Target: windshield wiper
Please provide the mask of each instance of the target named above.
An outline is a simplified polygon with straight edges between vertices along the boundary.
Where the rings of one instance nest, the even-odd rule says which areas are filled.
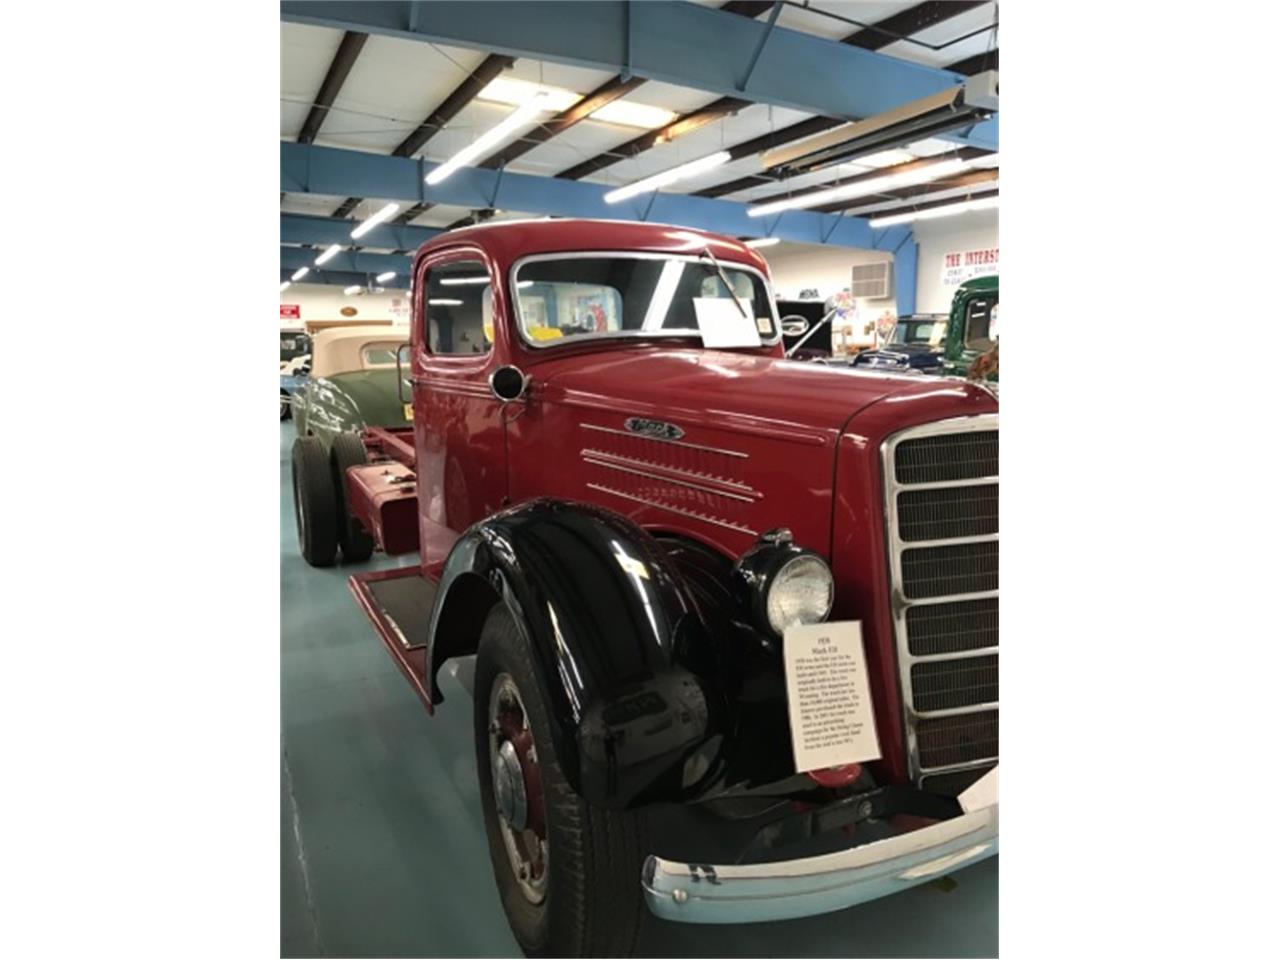
[[[723,268],[708,246],[704,246],[702,253],[710,259],[714,266],[721,280],[738,310],[744,319],[750,320],[749,315],[736,295]]]

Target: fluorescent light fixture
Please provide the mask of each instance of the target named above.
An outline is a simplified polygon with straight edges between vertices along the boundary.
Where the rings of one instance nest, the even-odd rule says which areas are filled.
[[[291,281],[295,282],[300,280],[310,272],[310,267],[304,265],[294,272],[291,277]]]
[[[427,301],[429,305],[440,306],[462,306],[463,300],[444,298],[434,298]]]
[[[914,211],[877,218],[872,216],[869,223],[872,228],[879,228],[911,222],[917,220],[932,219],[955,215],[966,212],[998,207],[999,201],[998,196],[955,203],[918,211]]]
[[[395,277],[396,275],[395,271],[387,271],[376,276],[375,282],[380,283],[384,283],[389,281]]]
[[[523,80],[508,76],[500,76],[491,81],[476,95],[478,100],[521,106],[540,94],[546,97],[544,109],[562,111],[582,101],[583,95],[568,89]],[[592,119],[615,124],[650,129],[666,125],[676,118],[675,112],[650,105],[617,100],[603,106],[591,114]]]
[[[592,119],[620,125],[652,129],[664,126],[672,122],[676,116],[674,112],[658,107],[616,99],[590,114]]]
[[[530,287],[534,285],[535,281],[529,280],[523,280],[517,282],[517,289],[524,289]]]
[[[399,204],[389,203],[358,225],[351,233],[352,238],[362,237],[376,226],[390,219],[400,208]]]
[[[545,109],[560,111],[566,109],[582,99],[582,95],[566,89],[527,81],[507,76],[499,76],[486,85],[476,96],[480,100],[496,102],[514,106],[521,106],[540,94],[546,97]]]
[[[314,265],[319,266],[324,264],[335,257],[342,249],[341,245],[337,244],[333,244],[327,248],[324,252],[317,257]]]
[[[934,137],[906,144],[906,149],[915,156],[920,158],[933,156],[955,150],[960,145],[954,142]]]
[[[347,295],[352,295],[358,293],[362,290],[362,285],[356,284],[344,288],[343,292]]]
[[[793,209],[801,209],[878,193],[894,188],[929,182],[957,172],[965,166],[965,161],[952,159],[896,174],[888,174],[828,189],[800,195],[750,207],[747,212],[749,216],[758,217]]]
[[[512,135],[515,131],[529,123],[541,112],[547,109],[545,94],[539,93],[511,113],[502,121],[484,133],[449,159],[431,171],[425,178],[427,185],[438,184],[461,167],[486,154]]]
[[[727,150],[716,153],[676,167],[609,192],[604,197],[605,203],[615,203],[643,193],[654,191],[673,182],[695,176],[729,161],[731,155]]]
[[[285,280],[287,281],[282,282],[280,286],[280,291],[282,292],[288,288],[292,285],[292,281]]]
[[[893,148],[866,156],[856,158],[850,162],[860,166],[875,168],[885,168],[917,159],[914,155],[902,149]]]
[[[452,277],[439,279],[441,284],[450,286],[461,285],[471,285],[486,284],[490,281],[486,274],[481,276]]]
[[[764,237],[745,241],[745,246],[752,248],[759,248],[772,246],[781,242],[781,238],[775,237]]]

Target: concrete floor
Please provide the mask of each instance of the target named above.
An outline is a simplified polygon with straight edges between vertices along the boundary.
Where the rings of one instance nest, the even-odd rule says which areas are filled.
[[[281,947],[283,957],[520,957],[496,896],[485,844],[473,756],[469,698],[455,679],[441,674],[447,702],[430,718],[390,660],[345,586],[350,569],[310,569],[298,553],[291,496],[290,449],[295,433],[288,421],[281,425],[282,884]],[[954,874],[955,884],[928,885],[828,916],[761,925],[695,927],[652,920],[641,944],[641,956],[826,957],[995,957],[998,951],[997,918],[998,859],[991,859]],[[414,559],[377,557],[360,569],[411,564]]]

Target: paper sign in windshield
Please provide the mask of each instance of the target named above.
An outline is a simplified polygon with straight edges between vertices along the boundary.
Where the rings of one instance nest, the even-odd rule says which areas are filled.
[[[874,720],[860,621],[845,621],[790,627],[784,634],[784,659],[793,750],[797,773],[877,759],[881,756]]]
[[[697,321],[704,345],[709,348],[760,347],[761,339],[754,320],[749,314],[745,316],[732,299],[695,297],[693,301]]]

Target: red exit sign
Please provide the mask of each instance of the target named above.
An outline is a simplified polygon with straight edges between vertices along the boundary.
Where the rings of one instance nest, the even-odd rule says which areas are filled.
[[[300,304],[280,304],[280,319],[291,319],[295,320],[300,319],[301,313]]]

